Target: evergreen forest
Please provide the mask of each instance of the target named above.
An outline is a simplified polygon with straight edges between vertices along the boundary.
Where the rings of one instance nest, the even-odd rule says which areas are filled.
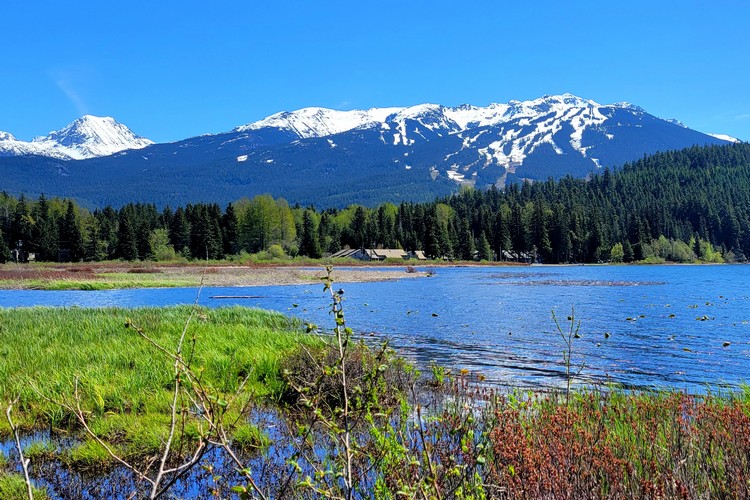
[[[465,187],[459,193],[427,203],[385,203],[371,208],[355,204],[343,209],[304,207],[267,195],[240,199],[223,208],[216,204],[191,204],[174,208],[138,203],[89,211],[69,199],[0,195],[0,260],[23,259],[33,253],[37,261],[160,260],[217,260],[247,253],[272,258],[303,256],[318,258],[345,248],[401,248],[408,251],[423,250],[429,258],[455,260],[523,260],[546,263],[645,262],[675,261],[744,262],[750,255],[750,143],[697,147],[653,154],[614,170],[606,169],[587,179],[566,178],[481,190]]]

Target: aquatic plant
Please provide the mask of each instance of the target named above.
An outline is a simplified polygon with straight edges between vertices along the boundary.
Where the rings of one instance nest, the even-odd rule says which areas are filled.
[[[572,382],[574,377],[579,375],[585,367],[585,361],[582,360],[574,373],[573,358],[574,352],[573,348],[574,340],[581,338],[579,331],[580,331],[581,322],[575,320],[575,308],[571,306],[571,313],[566,319],[568,327],[564,330],[557,318],[554,309],[550,312],[556,331],[564,343],[564,348],[562,353],[565,369],[566,388],[565,393],[566,404],[569,404]]]

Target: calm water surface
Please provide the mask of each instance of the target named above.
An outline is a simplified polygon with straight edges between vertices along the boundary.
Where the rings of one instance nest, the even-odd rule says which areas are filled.
[[[434,277],[375,283],[342,284],[348,325],[369,339],[391,339],[393,346],[425,367],[434,362],[457,369],[465,368],[498,384],[555,386],[563,383],[562,343],[550,314],[553,309],[564,329],[573,307],[582,338],[574,340],[574,364],[586,363],[580,378],[584,381],[614,381],[638,387],[669,387],[700,391],[722,385],[737,386],[750,378],[750,265],[725,265],[721,266],[563,266],[438,268]],[[191,288],[96,291],[0,291],[0,307],[34,306],[135,307],[193,303],[199,290]],[[326,326],[333,324],[327,313],[330,300],[319,285],[232,288],[204,288],[198,302],[211,308],[236,304],[277,310]],[[243,299],[219,299],[211,297],[247,295],[261,298]]]

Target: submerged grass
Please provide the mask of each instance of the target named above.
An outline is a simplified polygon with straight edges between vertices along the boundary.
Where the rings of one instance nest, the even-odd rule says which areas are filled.
[[[126,324],[138,325],[155,341],[170,349],[174,348],[191,310],[190,305],[164,308],[121,309],[117,308],[95,309],[63,308],[0,309],[0,401],[8,401],[20,395],[16,416],[18,426],[28,430],[36,428],[67,429],[75,426],[75,418],[70,412],[45,399],[58,400],[73,393],[74,380],[78,380],[85,410],[92,415],[91,424],[97,435],[120,446],[124,456],[144,456],[156,452],[163,443],[165,430],[168,426],[173,378],[172,361],[142,338]],[[230,394],[247,377],[245,399],[271,396],[279,392],[282,385],[279,362],[302,345],[312,347],[322,345],[322,339],[303,333],[296,321],[277,313],[238,307],[214,309],[199,308],[188,329],[186,346],[194,367],[202,374],[203,383]],[[69,458],[74,463],[104,462],[103,450],[92,442],[72,451]],[[194,440],[198,433],[189,426],[180,434],[180,439]],[[0,421],[0,435],[9,435],[8,422]]]
[[[14,473],[5,473],[0,470],[0,498],[11,500],[28,498],[27,491],[27,487],[23,475]],[[33,488],[33,494],[35,499],[49,498],[45,489]]]

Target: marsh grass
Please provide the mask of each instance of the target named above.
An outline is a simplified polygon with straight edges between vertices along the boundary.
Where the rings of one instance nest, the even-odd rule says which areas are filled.
[[[35,279],[12,281],[6,281],[6,286],[13,288],[23,288],[43,290],[101,290],[139,288],[197,287],[200,283],[200,278],[176,277],[165,277],[157,273],[103,273],[95,275],[89,279]]]
[[[616,498],[747,498],[750,493],[750,400],[746,392],[720,396],[706,395],[697,396],[676,392],[630,392],[616,390],[603,392],[574,392],[567,404],[564,397],[535,395],[523,401],[500,398],[493,405],[494,416],[490,418],[490,446],[493,453],[485,483],[504,488],[509,498],[533,497]]]
[[[189,305],[165,308],[123,309],[37,308],[0,310],[0,400],[8,401],[20,394],[20,400],[15,414],[19,427],[28,430],[39,428],[69,431],[76,429],[76,420],[70,411],[51,402],[71,394],[74,380],[78,379],[84,409],[90,416],[91,426],[95,433],[112,444],[126,457],[145,457],[156,453],[163,443],[164,431],[169,421],[172,384],[171,361],[138,336],[127,324],[136,324],[148,332],[152,339],[166,346],[174,345],[191,311]],[[313,350],[324,342],[315,336],[304,334],[297,323],[281,314],[238,307],[217,309],[199,308],[188,332],[189,354],[204,383],[221,392],[234,392],[242,380],[248,379],[242,397],[247,401],[273,396],[281,390],[280,360],[303,345]],[[88,466],[108,463],[103,449],[85,440],[81,445],[67,452],[67,461]],[[197,439],[198,431],[188,423],[176,439],[187,442]],[[0,435],[8,435],[10,430],[7,424],[0,424]],[[246,428],[242,439],[250,443]]]
[[[0,470],[0,498],[9,500],[14,499],[23,499],[28,498],[27,493],[27,486],[23,476],[15,473],[4,473]],[[45,488],[33,488],[33,495],[35,499],[39,499],[48,498]]]

